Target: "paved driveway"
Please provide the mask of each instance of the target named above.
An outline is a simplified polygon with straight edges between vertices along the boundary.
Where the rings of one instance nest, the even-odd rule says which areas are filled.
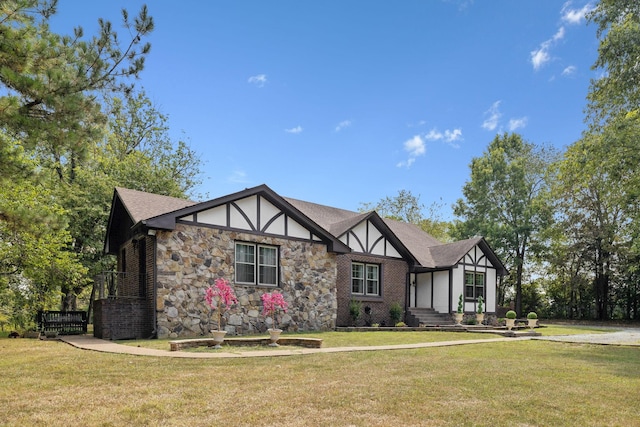
[[[532,339],[554,341],[584,343],[608,345],[627,345],[640,346],[640,328],[626,328],[622,330],[617,330],[610,332],[596,334],[592,333],[573,335],[545,336],[536,337]]]

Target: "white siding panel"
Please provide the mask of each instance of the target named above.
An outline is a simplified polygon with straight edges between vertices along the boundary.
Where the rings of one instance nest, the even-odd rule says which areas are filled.
[[[258,214],[257,204],[258,196],[251,196],[246,198],[238,200],[235,203],[240,209],[249,219],[250,223],[255,227],[257,226],[257,212]]]
[[[431,308],[432,281],[432,273],[422,273],[416,275],[416,289],[417,293],[416,298],[416,307],[425,308]]]
[[[281,215],[272,222],[267,228],[263,230],[264,232],[284,236],[285,234],[285,216]],[[266,225],[266,222],[260,222],[263,227]]]
[[[401,258],[403,258],[402,257],[392,244],[391,245],[387,240],[386,245],[386,251],[387,249],[386,255],[390,257]]]
[[[496,307],[497,303],[496,299],[497,297],[496,293],[497,289],[497,277],[496,270],[492,268],[488,268],[486,275],[486,298],[485,311],[492,313],[496,311]]]
[[[267,200],[264,198],[260,198],[260,227],[263,228],[276,216],[282,211]],[[281,233],[277,234],[284,234],[284,227]]]
[[[287,218],[287,228],[288,236],[291,237],[309,239],[310,235],[309,231],[297,222],[290,218]]]
[[[449,302],[448,298],[449,290],[449,271],[438,271],[434,273],[433,283],[434,289],[434,309],[441,313],[449,313]]]
[[[364,222],[359,224],[351,230],[352,234],[355,235],[362,245],[366,245],[366,223]],[[361,253],[366,251],[366,246],[363,251],[363,249],[355,240],[354,236],[351,236],[351,242],[350,246],[353,251]]]
[[[184,221],[193,222],[194,220],[194,219],[193,215],[188,215],[188,216],[177,218],[180,220]]]
[[[251,224],[247,220],[238,209],[235,208],[235,206],[231,206],[230,213],[230,227],[246,230],[252,230]],[[255,211],[254,214],[255,217]]]
[[[382,233],[369,221],[367,221],[368,235],[368,244],[369,248],[367,249],[371,250],[372,249],[372,245],[381,237],[382,237]],[[381,249],[384,250],[384,247]]]
[[[372,240],[370,236],[369,244],[370,248],[369,248],[368,252],[375,255],[379,255],[384,256],[385,254],[385,243],[386,239],[382,239],[376,242],[376,240]]]
[[[226,205],[223,205],[207,210],[197,213],[198,222],[206,224],[222,226],[227,226],[226,219],[227,221],[227,214]]]

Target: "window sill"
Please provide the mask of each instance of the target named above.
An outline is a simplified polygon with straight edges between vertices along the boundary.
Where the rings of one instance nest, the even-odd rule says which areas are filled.
[[[357,301],[370,302],[381,302],[385,299],[381,296],[374,296],[364,295],[352,294],[350,298]]]

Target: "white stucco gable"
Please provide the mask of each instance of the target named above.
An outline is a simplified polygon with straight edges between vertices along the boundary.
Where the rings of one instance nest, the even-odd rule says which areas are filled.
[[[353,227],[338,237],[340,241],[346,244],[354,253],[362,253],[397,258],[402,258],[401,254],[394,246],[389,239],[370,219],[366,219]]]
[[[317,241],[322,240],[310,230],[297,221],[293,217],[261,195],[253,195],[225,203],[177,218],[177,221],[229,228],[246,231],[250,231],[293,238],[307,239]]]

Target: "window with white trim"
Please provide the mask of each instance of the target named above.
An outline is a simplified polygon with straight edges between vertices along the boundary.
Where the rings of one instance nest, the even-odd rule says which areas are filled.
[[[352,262],[352,294],[372,296],[380,296],[380,266],[375,264],[369,264]]]
[[[236,283],[272,286],[278,286],[278,248],[273,246],[237,242],[235,246],[235,279]]]
[[[480,296],[484,297],[485,273],[481,272],[475,272],[465,271],[465,300],[477,300]]]

